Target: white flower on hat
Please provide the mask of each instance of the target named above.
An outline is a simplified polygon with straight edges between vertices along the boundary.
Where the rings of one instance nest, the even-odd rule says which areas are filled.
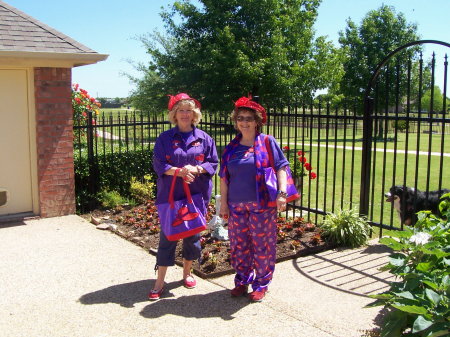
[[[423,232],[420,232],[415,234],[410,237],[409,242],[415,243],[417,245],[423,245],[427,243],[431,237],[431,235],[427,233]]]

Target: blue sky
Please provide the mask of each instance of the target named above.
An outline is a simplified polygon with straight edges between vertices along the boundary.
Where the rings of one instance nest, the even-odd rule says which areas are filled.
[[[6,0],[5,2],[67,35],[100,53],[109,55],[108,60],[92,65],[75,68],[73,72],[73,82],[78,83],[92,95],[98,97],[127,97],[133,87],[122,73],[138,75],[127,60],[145,63],[148,59],[145,49],[136,37],[157,29],[164,30],[160,16],[161,6],[167,7],[174,0],[119,0],[102,1],[98,0],[78,0],[74,1],[60,0]],[[418,32],[422,39],[430,39],[450,42],[450,0],[393,0],[389,1],[369,0],[323,0],[320,6],[318,18],[315,25],[316,35],[325,35],[338,46],[338,32],[346,27],[346,19],[350,17],[354,22],[359,23],[368,11],[379,8],[383,4],[394,6],[397,12],[403,12],[408,22],[418,23]]]

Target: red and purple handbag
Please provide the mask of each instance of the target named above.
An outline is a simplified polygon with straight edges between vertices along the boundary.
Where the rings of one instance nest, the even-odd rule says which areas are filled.
[[[186,197],[180,200],[174,200],[173,195],[178,173],[180,169],[177,169],[173,177],[171,187],[170,189],[168,203],[157,204],[158,214],[160,219],[161,229],[169,241],[176,241],[196,234],[206,229],[207,227],[204,215],[206,210],[203,198],[201,194],[190,195],[191,194],[188,184],[183,180],[182,182]]]

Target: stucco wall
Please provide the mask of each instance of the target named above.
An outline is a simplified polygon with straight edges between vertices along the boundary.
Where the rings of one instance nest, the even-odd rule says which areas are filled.
[[[71,214],[75,213],[74,169],[73,152],[73,145],[71,93],[71,68],[35,68],[34,74],[36,117],[37,166],[40,212],[41,217],[50,217]]]

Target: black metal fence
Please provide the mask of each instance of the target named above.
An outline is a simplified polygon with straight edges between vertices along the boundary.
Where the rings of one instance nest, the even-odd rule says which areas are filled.
[[[367,101],[371,108],[369,113],[361,111],[359,104],[334,106],[327,103],[301,104],[286,104],[268,107],[268,123],[263,128],[263,132],[274,136],[279,142],[291,164],[295,179],[302,198],[291,205],[287,215],[302,216],[315,223],[320,222],[324,214],[344,208],[355,208],[367,216],[372,225],[380,227],[380,236],[383,228],[401,229],[402,225],[391,204],[386,202],[384,195],[392,185],[404,185],[427,191],[450,188],[450,145],[448,138],[450,131],[450,120],[447,111],[447,55],[443,64],[443,102],[440,108],[433,106],[433,90],[429,103],[425,103],[425,92],[436,85],[434,65],[436,57],[434,53],[430,68],[431,77],[425,82],[422,54],[417,60],[410,56],[407,67],[400,69],[398,60],[393,59],[394,65],[386,62],[384,70],[380,70],[386,80],[374,83],[374,98]],[[122,154],[132,151],[149,152],[159,134],[171,127],[164,114],[128,111],[105,113],[97,119],[87,118],[87,123],[75,122],[75,158],[88,158],[79,162],[89,165],[89,186],[95,186],[98,176],[104,174],[90,167],[110,153]],[[205,112],[199,127],[215,138],[219,154],[236,133],[228,116]],[[413,62],[419,62],[419,72],[412,76]],[[214,193],[218,193],[218,180],[216,180]],[[304,161],[310,164],[306,169]]]
[[[403,117],[390,114],[378,117],[375,121],[383,121],[383,138],[374,140],[372,151],[372,184],[370,189],[364,190],[366,196],[360,195],[363,133],[364,116],[358,115],[355,108],[333,108],[328,104],[322,105],[293,105],[282,108],[268,108],[268,124],[263,128],[263,132],[273,135],[277,139],[291,163],[293,172],[302,198],[293,204],[287,215],[302,216],[313,222],[321,221],[320,217],[329,212],[344,208],[355,208],[359,210],[361,197],[368,197],[371,202],[367,215],[374,225],[383,225],[390,228],[402,228],[390,205],[384,201],[384,194],[391,185],[403,183],[405,179],[412,186],[422,189],[438,189],[441,181],[448,181],[450,174],[443,169],[450,166],[450,145],[444,143],[445,137],[450,134],[449,119],[429,117]],[[152,115],[133,112],[104,114],[91,125],[74,128],[85,131],[79,134],[76,149],[76,157],[92,157],[85,164],[99,162],[109,153],[123,154],[133,151],[151,151],[155,140],[161,132],[171,127],[163,115]],[[205,114],[199,126],[215,139],[219,153],[235,134],[234,128],[228,118]],[[406,120],[415,127],[405,130],[397,128],[395,121]],[[98,175],[105,174],[91,169],[92,186],[99,180]],[[310,165],[311,171],[306,170],[302,159],[299,160],[299,150]],[[429,132],[431,124],[442,132]],[[309,172],[313,172],[317,177],[311,180]],[[405,167],[411,162],[415,162],[412,167]],[[92,140],[83,144],[83,138]],[[217,180],[214,191],[218,192]]]

